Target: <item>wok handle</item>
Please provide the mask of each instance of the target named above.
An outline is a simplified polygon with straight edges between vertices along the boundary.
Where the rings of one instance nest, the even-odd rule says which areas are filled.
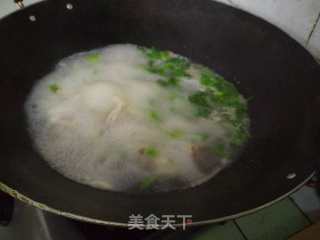
[[[14,2],[20,9],[24,8],[24,5],[23,0],[14,0]]]

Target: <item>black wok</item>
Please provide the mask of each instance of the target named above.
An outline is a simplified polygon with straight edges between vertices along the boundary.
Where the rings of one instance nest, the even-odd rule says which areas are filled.
[[[0,126],[0,173],[1,189],[16,197],[37,207],[73,218],[91,222],[120,226],[126,226],[130,215],[134,214],[149,215],[193,215],[193,224],[199,224],[220,221],[246,214],[266,206],[286,196],[304,183],[313,174],[317,151],[314,143],[318,124],[311,124],[313,117],[312,106],[320,89],[320,69],[310,54],[300,45],[274,26],[258,18],[236,9],[208,0],[48,0],[14,13],[0,21],[0,107],[1,111]],[[249,106],[251,122],[251,138],[237,161],[206,183],[191,189],[166,193],[135,195],[98,190],[69,180],[50,168],[33,149],[31,140],[27,130],[24,108],[24,103],[35,82],[53,69],[56,63],[63,58],[77,52],[104,46],[114,43],[130,43],[173,51],[212,68],[227,79],[237,85],[240,92],[250,99]],[[67,9],[66,3],[73,3],[73,9]],[[29,16],[34,15],[36,21],[30,21]]]

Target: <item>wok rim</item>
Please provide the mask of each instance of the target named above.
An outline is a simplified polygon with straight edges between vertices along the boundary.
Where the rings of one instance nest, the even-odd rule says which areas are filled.
[[[73,220],[105,226],[128,228],[130,224],[97,219],[80,215],[75,213],[63,211],[49,206],[43,203],[36,201],[14,189],[0,181],[0,190],[8,194],[15,199],[27,204],[31,206],[47,212]],[[288,192],[275,199],[255,208],[248,210],[235,214],[223,217],[214,219],[200,221],[196,221],[185,225],[187,227],[201,226],[211,224],[228,221],[248,215],[252,214],[258,211],[262,210],[275,204],[283,200],[300,189],[310,180],[315,176],[316,171],[313,171],[307,178],[291,190]],[[173,226],[178,227],[183,227],[183,224],[172,224]]]

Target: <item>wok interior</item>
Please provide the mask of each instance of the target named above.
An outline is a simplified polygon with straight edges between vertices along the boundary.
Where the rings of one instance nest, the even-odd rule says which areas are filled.
[[[0,49],[3,56],[0,61],[2,71],[0,101],[2,112],[0,131],[1,156],[3,160],[0,172],[0,179],[4,183],[35,200],[60,211],[116,223],[127,223],[128,217],[133,213],[161,215],[165,213],[176,214],[192,214],[194,222],[218,219],[252,209],[283,196],[305,180],[313,171],[314,154],[302,148],[301,137],[304,132],[305,114],[308,107],[318,93],[319,81],[319,68],[311,56],[297,43],[275,27],[241,11],[210,1],[177,0],[173,1],[153,0],[129,1],[89,1],[76,1],[74,11],[65,11],[64,1],[50,1],[41,3],[9,16],[0,22],[0,32],[5,32],[0,39]],[[76,52],[87,50],[115,43],[129,43],[140,45],[168,49],[214,69],[227,79],[237,84],[239,90],[244,96],[252,99],[249,105],[252,137],[237,162],[222,172],[212,180],[196,188],[177,192],[137,196],[101,191],[73,182],[63,177],[50,168],[33,149],[26,127],[23,105],[35,81],[48,73],[59,60]],[[31,12],[36,15],[39,21],[33,22],[26,21]],[[289,182],[286,177],[289,172],[297,172],[297,177]]]

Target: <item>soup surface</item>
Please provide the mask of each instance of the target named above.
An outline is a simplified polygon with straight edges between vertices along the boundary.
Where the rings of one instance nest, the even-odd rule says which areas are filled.
[[[204,66],[193,63],[189,60],[172,52],[140,47],[129,44],[121,44],[86,52],[79,53],[62,60],[50,74],[39,80],[32,90],[25,106],[30,132],[36,149],[49,164],[60,173],[73,180],[100,189],[126,192],[147,191],[168,191],[192,187],[207,181],[235,159],[241,147],[249,137],[249,120],[247,110],[247,102],[234,85]]]

